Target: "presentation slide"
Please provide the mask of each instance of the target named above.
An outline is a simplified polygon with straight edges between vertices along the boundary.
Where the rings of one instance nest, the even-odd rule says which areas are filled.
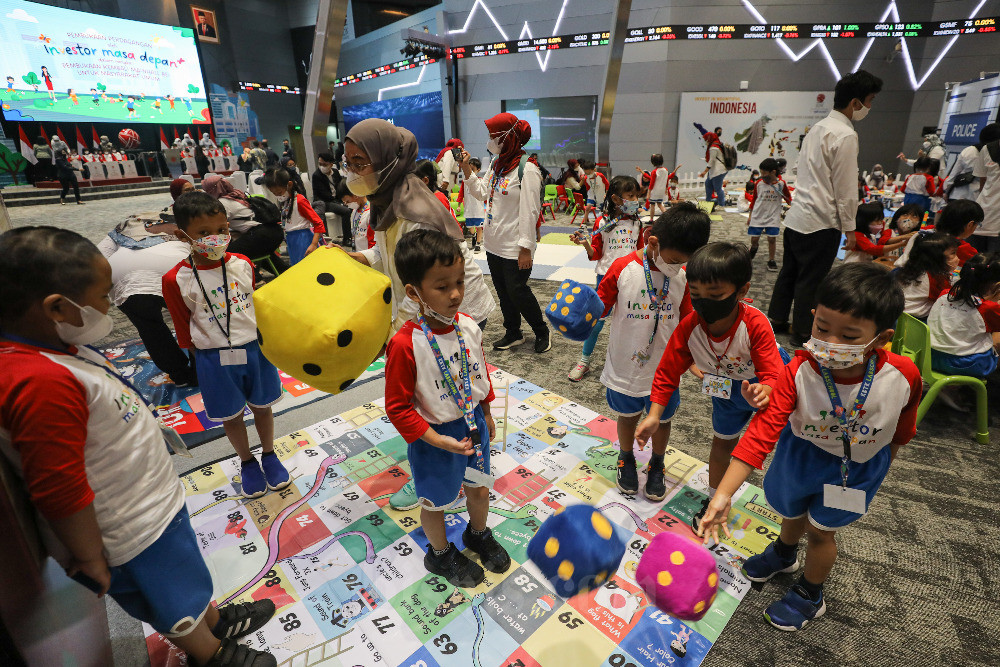
[[[445,145],[442,94],[438,92],[433,92],[345,107],[343,111],[343,120],[347,133],[356,124],[362,120],[370,118],[380,118],[407,129],[415,135],[419,146],[418,159],[434,159]]]
[[[211,122],[193,29],[189,29],[107,17],[16,0],[0,0],[0,101],[5,119],[9,121],[91,121],[133,123],[198,124]]]
[[[569,97],[537,98],[506,100],[502,101],[502,109],[530,123],[533,135],[524,148],[530,152],[537,152],[542,163],[547,166],[564,165],[569,158],[595,159],[596,149],[597,96],[571,96]]]

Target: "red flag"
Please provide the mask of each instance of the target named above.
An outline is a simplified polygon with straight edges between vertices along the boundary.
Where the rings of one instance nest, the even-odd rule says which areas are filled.
[[[169,148],[165,134],[164,130],[161,125],[160,130],[160,146],[161,150],[165,150]]]
[[[99,136],[96,131],[95,125],[92,125],[92,129],[93,145],[95,150],[100,150],[100,140]]]
[[[65,143],[68,145],[68,143],[60,128],[57,125],[56,130],[57,136]]]
[[[174,138],[175,140],[180,138],[180,136],[177,128],[176,126],[172,129],[174,129]]]
[[[32,164],[37,164],[37,159],[34,153],[34,151],[21,124],[18,124],[20,144],[20,151],[24,158]]]
[[[76,125],[76,133],[77,149],[78,153],[82,155],[85,150],[86,150],[87,146],[82,133],[78,125]]]
[[[217,143],[216,140],[216,136],[214,130],[214,126],[209,125],[209,131],[211,139],[213,143]]]
[[[40,135],[44,140],[46,144],[50,144],[50,139],[43,126],[41,124],[39,125]]]

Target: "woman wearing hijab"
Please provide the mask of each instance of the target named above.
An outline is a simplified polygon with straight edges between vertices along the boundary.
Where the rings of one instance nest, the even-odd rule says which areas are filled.
[[[449,192],[453,186],[458,184],[459,163],[455,155],[454,149],[464,149],[464,144],[459,138],[452,138],[447,141],[445,147],[439,153],[435,160],[441,168],[441,175],[439,181],[439,185]]]
[[[537,163],[525,157],[522,147],[531,137],[531,125],[509,113],[501,113],[485,121],[490,138],[486,149],[496,156],[485,182],[475,174],[469,163],[469,154],[463,150],[461,163],[469,195],[484,202],[486,218],[483,241],[492,278],[499,298],[504,320],[505,335],[492,346],[497,350],[505,350],[525,342],[520,328],[522,315],[535,334],[535,352],[542,353],[551,349],[551,336],[537,300],[528,285],[536,243],[536,226],[540,213],[541,172]]]
[[[220,202],[226,210],[232,239],[228,247],[229,252],[244,255],[252,260],[274,254],[284,239],[283,229],[278,224],[263,224],[259,221],[255,220],[248,196],[235,188],[232,184],[219,174],[208,174],[202,182],[202,190]],[[286,268],[284,261],[275,256],[273,259],[279,272]]]
[[[871,172],[868,177],[867,182],[868,187],[872,190],[883,190],[885,183],[885,175],[881,164],[875,164]]]
[[[392,303],[392,324],[390,337],[409,319],[419,312],[417,305],[407,297],[395,268],[394,253],[397,241],[404,234],[415,229],[435,229],[451,236],[460,242],[465,263],[465,297],[461,308],[483,328],[495,305],[484,278],[451,214],[430,191],[422,180],[413,174],[418,152],[417,141],[411,132],[381,119],[366,119],[356,124],[346,136],[344,161],[346,185],[354,195],[367,197],[370,205],[370,224],[375,228],[375,247],[350,255],[359,261],[382,271],[391,279]]]
[[[707,176],[705,183],[707,202],[713,202],[713,192],[715,196],[714,206],[725,206],[726,196],[722,185],[727,172],[723,155],[721,140],[715,132],[707,132],[703,135],[706,145],[705,159],[708,166],[699,174],[699,178]]]

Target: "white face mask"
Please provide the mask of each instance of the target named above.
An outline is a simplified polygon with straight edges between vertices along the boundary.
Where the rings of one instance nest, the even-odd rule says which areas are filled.
[[[897,227],[900,233],[908,233],[918,228],[920,223],[918,221],[910,219],[904,219],[897,222]]]
[[[874,234],[881,233],[884,229],[884,223],[873,223],[869,225],[869,233]]]
[[[330,165],[327,166],[320,166],[320,168],[321,172],[327,175],[331,174],[334,168]]]
[[[276,195],[277,201],[283,203],[287,201],[289,197],[287,194],[283,194],[285,195]]]
[[[351,193],[357,196],[368,196],[377,192],[381,184],[380,179],[381,173],[392,168],[399,161],[398,155],[392,162],[381,170],[372,172],[365,174],[358,174],[352,171],[348,171],[346,178],[346,184]]]
[[[875,339],[865,344],[858,345],[844,344],[837,344],[811,337],[803,346],[806,350],[810,352],[820,366],[833,370],[841,369],[860,364],[864,361],[866,349]]]
[[[81,306],[66,297],[63,297],[80,310],[83,325],[79,327],[64,321],[55,323],[56,332],[60,339],[68,345],[86,345],[97,342],[110,334],[113,328],[113,321],[110,315],[101,313],[91,306]]]
[[[683,266],[683,264],[673,264],[665,262],[657,251],[653,256],[654,265],[666,276],[670,278],[676,277]]]
[[[359,208],[359,204],[356,202],[351,202],[347,204],[348,208],[353,211],[357,211]]]
[[[498,142],[496,138],[490,138],[485,149],[489,152],[494,155],[498,155],[502,152],[502,148]]]
[[[867,116],[870,111],[870,107],[866,106],[862,103],[861,109],[855,110],[851,119],[856,122],[863,120]]]
[[[881,177],[883,174],[884,173],[880,170],[876,170],[872,172],[874,177]]]
[[[418,303],[421,307],[424,314],[444,323],[452,322],[455,318],[450,318],[439,313],[429,307],[423,299],[421,295],[417,291]]]

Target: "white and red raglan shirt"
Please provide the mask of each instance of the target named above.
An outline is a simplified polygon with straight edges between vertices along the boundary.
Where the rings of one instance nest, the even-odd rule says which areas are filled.
[[[901,286],[904,297],[904,312],[918,318],[925,319],[929,314],[933,305],[942,293],[950,290],[951,284],[948,276],[937,276],[925,271],[916,281]]]
[[[783,197],[780,183],[769,184],[760,179],[756,184],[753,199],[750,204],[748,226],[765,228],[780,227]]]
[[[431,425],[446,423],[462,418],[462,414],[454,398],[449,392],[429,343],[420,325],[409,319],[391,339],[386,350],[386,365],[385,408],[390,421],[408,444],[420,439]],[[473,403],[488,405],[494,398],[494,392],[486,365],[482,344],[482,333],[474,319],[463,313],[459,313],[458,322],[467,349]],[[432,330],[457,387],[464,392],[461,376],[461,358],[457,335],[452,325],[446,328]]]
[[[614,261],[633,252],[637,249],[644,247],[642,236],[642,222],[636,217],[607,218],[602,215],[595,220],[590,241],[593,253],[592,261],[596,261],[595,271],[598,276],[606,274]],[[598,233],[601,228],[613,220],[617,223],[609,229]]]
[[[41,533],[49,552],[65,567],[71,556],[51,531],[47,521],[63,519],[93,504],[109,565],[116,566],[132,560],[157,539],[184,504],[184,494],[155,418],[136,393],[115,377],[113,367],[102,355],[88,348],[70,348],[67,353],[15,342],[0,341],[0,450],[23,480],[32,502],[41,517]]]
[[[162,277],[163,295],[171,315],[180,347],[207,350],[247,344],[257,338],[256,320],[253,299],[254,274],[252,262],[242,255],[227,253],[222,260],[197,269],[199,278],[211,302],[207,304],[189,259],[184,260]],[[230,337],[228,342],[223,332],[226,327],[226,293],[222,278],[221,262],[225,260],[230,306]]]
[[[977,305],[973,307],[961,300],[951,301],[948,294],[941,294],[931,307],[927,321],[932,349],[955,356],[965,356],[987,352],[993,349],[992,333],[1000,330],[1000,303],[976,298]]]
[[[910,194],[926,196],[933,196],[937,189],[937,186],[934,177],[926,173],[915,173],[906,177],[901,190],[906,194]]]
[[[326,230],[324,221],[315,211],[304,195],[300,194],[296,194],[296,201],[294,206],[292,207],[290,216],[288,220],[284,222],[284,229],[286,233],[299,230],[310,229],[313,233],[324,234]]]
[[[666,168],[661,166],[654,169],[650,172],[650,182],[648,188],[648,201],[661,201],[666,199],[669,182],[669,173]]]
[[[651,402],[666,406],[678,387],[681,376],[694,362],[702,372],[730,378],[734,381],[733,392],[740,391],[738,384],[745,380],[753,382],[759,381],[773,388],[784,365],[773,330],[767,317],[753,306],[739,302],[739,316],[727,332],[717,337],[709,333],[706,325],[699,315],[693,312],[682,320],[670,341],[656,370],[651,393]]]
[[[731,456],[760,469],[766,457],[774,448],[785,426],[789,427],[791,435],[819,447],[839,459],[844,452],[840,421],[833,413],[831,400],[816,362],[807,352],[800,350],[784,369],[770,397],[769,405],[755,415]],[[858,439],[851,445],[851,459],[859,463],[867,462],[888,444],[904,445],[911,440],[916,430],[916,417],[922,390],[921,377],[915,365],[908,358],[877,348],[876,374],[866,401],[852,427],[852,436]],[[865,370],[863,366],[853,378],[835,381],[842,406],[850,410],[861,386]]]
[[[657,361],[664,351],[679,321],[692,311],[685,270],[681,269],[668,280],[666,295],[659,300],[659,321],[653,343],[648,352],[648,361],[640,365],[637,360],[637,353],[646,351],[654,328],[655,314],[648,296],[641,251],[636,251],[614,261],[598,288],[598,294],[605,307],[604,317],[614,308],[611,318],[612,335],[609,341],[601,382],[610,389],[631,397],[649,396]],[[653,286],[659,294],[664,288],[664,274],[650,261],[650,269]]]

